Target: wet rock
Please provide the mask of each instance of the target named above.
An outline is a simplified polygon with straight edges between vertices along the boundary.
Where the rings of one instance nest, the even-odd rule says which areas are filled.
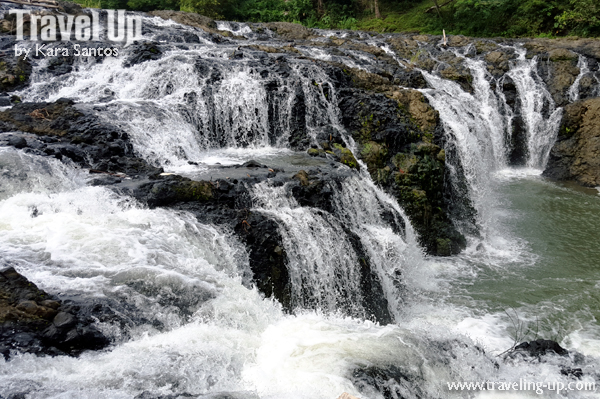
[[[267,168],[267,166],[260,163],[254,160],[249,160],[241,165],[241,167],[250,168]]]
[[[8,140],[8,145],[12,146],[18,149],[21,149],[27,147],[27,142],[24,137],[20,137],[16,136],[18,137],[10,137]]]
[[[396,88],[389,97],[383,94],[375,94],[356,89],[343,88],[338,91],[339,105],[343,112],[342,122],[360,146],[358,156],[365,162],[373,180],[397,199],[406,212],[419,235],[421,243],[429,253],[445,256],[457,253],[466,245],[465,238],[457,231],[448,214],[449,205],[445,192],[445,153],[440,146],[433,144],[436,129],[440,129],[436,113],[425,103],[423,98],[417,94],[408,93],[402,94]],[[407,112],[405,103],[412,112]]]
[[[585,186],[595,187],[600,185],[600,131],[598,127],[600,123],[600,98],[595,98],[574,103],[565,107],[562,121],[557,140],[551,151],[548,163],[544,172],[544,176],[560,180],[573,180]]]
[[[23,56],[18,57],[6,56],[0,62],[0,91],[11,91],[18,90],[24,87],[29,83],[29,79],[32,69],[30,61]]]
[[[355,169],[360,170],[360,166],[356,159],[351,151],[340,144],[335,143],[333,146],[333,151],[339,158],[340,162],[349,167]]]
[[[191,26],[202,29],[208,32],[216,32],[217,26],[215,22],[210,18],[195,13],[191,13],[179,11],[163,10],[150,11],[149,14],[151,15],[160,17],[164,19],[170,19],[178,23]]]
[[[160,173],[162,169],[154,167],[135,155],[127,133],[110,123],[100,122],[91,110],[85,106],[76,106],[71,99],[60,99],[52,103],[17,103],[12,108],[0,113],[0,132],[13,132],[18,131],[32,133],[37,136],[28,141],[16,133],[8,140],[8,144],[23,149],[23,141],[27,146],[35,148],[38,154],[53,156],[59,159],[68,158],[80,166],[109,173],[124,173],[130,175],[151,175]]]
[[[101,349],[109,345],[109,341],[93,324],[95,319],[89,319],[82,314],[78,314],[78,309],[65,303],[43,291],[20,274],[12,267],[7,267],[0,271],[0,351],[7,360],[11,355],[11,350],[37,354],[57,355],[62,354],[77,355],[83,351]]]
[[[528,342],[524,342],[518,345],[514,349],[515,351],[528,354],[530,356],[534,357],[538,357],[543,356],[549,354],[557,354],[565,357],[568,353],[568,351],[561,347],[556,341],[539,339],[537,340]]]
[[[235,227],[235,231],[249,249],[249,260],[253,275],[253,280],[256,284],[258,289],[266,296],[276,298],[288,312],[292,310],[291,285],[287,268],[286,254],[283,248],[283,240],[279,232],[277,222],[267,216],[257,212],[249,212]]]
[[[417,397],[417,398],[426,397],[424,393],[419,386],[423,383],[422,379],[405,370],[397,366],[392,365],[385,367],[377,367],[373,366],[369,367],[355,369],[350,377],[354,385],[361,393],[370,394],[377,392],[386,399]]]
[[[130,54],[127,59],[123,63],[123,67],[130,67],[134,65],[142,63],[147,61],[160,59],[163,54],[160,48],[157,43],[147,42],[137,45],[131,46],[131,50]]]
[[[306,39],[311,36],[311,31],[303,25],[293,23],[285,22],[270,22],[263,25],[276,32],[280,36],[286,39],[299,40]]]
[[[213,196],[214,184],[206,181],[194,181],[190,179],[176,175],[168,175],[164,176],[156,176],[153,180],[141,183],[132,189],[131,194],[138,199],[152,207],[171,205],[178,202],[205,201],[212,199]]]

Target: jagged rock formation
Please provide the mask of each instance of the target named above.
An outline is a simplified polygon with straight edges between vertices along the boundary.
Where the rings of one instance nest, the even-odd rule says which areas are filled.
[[[600,98],[592,98],[567,105],[557,140],[550,154],[550,158],[544,175],[559,180],[573,180],[585,186],[593,187],[600,186]]]

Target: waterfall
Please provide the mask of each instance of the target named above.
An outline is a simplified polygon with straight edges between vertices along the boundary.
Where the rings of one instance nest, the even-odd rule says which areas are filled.
[[[371,179],[361,174],[345,180],[340,187],[334,186],[330,183],[334,192],[334,203],[336,216],[341,219],[346,226],[351,226],[352,231],[358,235],[379,278],[388,304],[388,311],[393,315],[395,320],[400,320],[402,307],[406,293],[406,281],[413,270],[417,270],[423,259],[416,237],[409,220],[397,203],[373,183]],[[384,220],[384,215],[392,216],[390,220]]]
[[[421,72],[432,89],[421,90],[439,114],[447,134],[446,138],[449,144],[456,148],[468,185],[469,195],[479,215],[480,220],[486,220],[490,202],[492,202],[490,190],[490,174],[506,166],[506,155],[505,138],[509,128],[507,120],[501,113],[500,103],[489,83],[484,62],[467,60],[469,67],[473,74],[473,94],[467,93],[456,83],[424,71]],[[458,165],[453,165],[450,157],[447,162],[454,171]],[[460,178],[453,174],[454,179]]]
[[[344,310],[353,315],[368,316],[361,304],[363,300],[360,287],[361,265],[357,255],[342,226],[338,220],[325,212],[311,208],[301,207],[293,198],[289,198],[284,186],[280,187],[272,187],[265,183],[254,185],[252,192],[257,204],[257,211],[271,215],[278,220],[288,261],[288,271],[291,281],[293,306],[305,308],[318,308],[328,312]]]
[[[409,219],[399,203],[372,180],[365,164],[358,159],[360,170],[351,169],[322,152],[312,158],[305,151],[328,140],[342,144],[358,156],[358,146],[343,126],[338,88],[363,90],[345,86],[342,69],[315,59],[381,73],[389,81],[418,72],[393,51],[388,36],[349,32],[312,31],[321,37],[307,39],[294,47],[251,24],[216,21],[217,29],[234,35],[220,36],[158,18],[144,18],[144,35],[156,51],[145,51],[146,42],[123,48],[122,59],[82,57],[49,67],[49,60],[33,60],[32,84],[18,93],[24,101],[54,101],[65,96],[76,101],[76,107],[126,131],[137,156],[170,172],[214,182],[215,201],[202,199],[151,208],[124,194],[156,183],[157,192],[180,176],[125,177],[113,186],[95,186],[94,178],[73,164],[42,155],[29,135],[28,149],[0,148],[0,257],[41,288],[77,305],[110,308],[110,317],[99,317],[94,323],[113,343],[103,351],[88,351],[77,358],[11,353],[11,361],[0,362],[0,396],[134,398],[159,397],[330,399],[346,391],[360,398],[464,398],[464,392],[449,392],[447,381],[515,381],[525,375],[537,380],[572,381],[561,365],[584,370],[586,382],[596,375],[595,359],[562,359],[531,363],[515,358],[505,362],[493,356],[511,345],[510,329],[480,291],[474,294],[465,287],[481,275],[483,281],[522,277],[509,268],[489,273],[497,264],[494,251],[509,253],[510,261],[525,269],[534,262],[515,262],[513,239],[487,249],[498,218],[502,174],[508,167],[514,118],[524,119],[529,168],[543,168],[562,115],[537,72],[537,58],[527,59],[519,46],[505,76],[492,75],[482,57],[466,47],[452,53],[470,71],[472,92],[433,71],[420,71],[419,89],[441,117],[443,139],[451,184],[458,185],[464,174],[468,197],[476,208],[485,246],[471,245],[462,255],[445,258],[424,255]],[[243,240],[262,231],[241,221],[241,212],[266,219],[274,227],[289,281],[290,309],[253,286],[253,244]],[[327,205],[306,206],[293,176],[301,170],[321,185],[315,195],[327,196]],[[510,109],[503,91],[503,79],[515,81],[519,109]],[[379,57],[351,47],[354,43],[378,47],[386,53]],[[261,176],[240,164],[251,159],[267,166]],[[575,99],[587,65],[580,56],[580,74],[571,89]],[[331,38],[344,38],[350,45],[333,49],[323,44]],[[223,210],[220,220],[205,215]],[[399,64],[385,66],[391,57]],[[256,50],[262,46],[281,52]],[[430,53],[451,51],[437,48]]]
[[[572,85],[568,91],[569,98],[571,102],[575,102],[575,101],[579,100],[579,88],[580,82],[583,77],[590,72],[586,57],[580,54],[578,58],[578,62],[577,66],[579,69],[579,73]]]
[[[26,192],[39,193],[52,193],[69,188],[73,189],[84,185],[84,174],[80,171],[54,158],[44,158],[27,154],[12,148],[5,147],[0,147],[0,201],[20,193]]]
[[[527,134],[527,147],[528,153],[527,166],[532,168],[541,169],[545,167],[551,149],[556,139],[562,115],[562,108],[557,108],[551,96],[537,72],[537,57],[526,59],[526,50],[522,48],[516,48],[518,58],[511,63],[511,68],[507,75],[515,82],[521,103],[521,115],[525,123]]]
[[[68,97],[78,101],[95,104],[101,115],[107,122],[114,123],[128,131],[136,152],[155,164],[172,168],[186,166],[188,161],[201,162],[206,155],[206,150],[243,148],[258,149],[267,147],[288,148],[293,144],[305,147],[316,142],[316,136],[325,126],[338,126],[337,105],[333,87],[325,73],[311,62],[302,60],[289,60],[274,71],[277,62],[271,59],[254,59],[252,53],[244,53],[246,58],[235,62],[228,59],[238,50],[226,46],[218,49],[210,47],[197,50],[174,50],[155,62],[147,62],[124,68],[115,60],[106,60],[101,63],[85,63],[68,75],[52,76],[42,72],[34,77],[34,84],[20,93],[27,101],[53,101],[62,97]]]

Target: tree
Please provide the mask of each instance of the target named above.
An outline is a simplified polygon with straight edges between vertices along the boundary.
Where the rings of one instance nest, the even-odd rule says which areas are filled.
[[[600,33],[600,5],[598,0],[571,0],[569,9],[564,11],[562,14],[557,16],[555,27],[575,33],[586,35],[597,33]]]
[[[374,7],[375,17],[378,19],[382,18],[380,13],[378,0],[374,0]]]

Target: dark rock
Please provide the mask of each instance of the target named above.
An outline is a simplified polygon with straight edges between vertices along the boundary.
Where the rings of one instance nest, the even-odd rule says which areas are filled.
[[[579,379],[580,379],[584,376],[583,371],[581,368],[573,368],[563,367],[565,368],[561,368],[561,374],[566,376],[573,377]]]
[[[361,392],[371,392],[374,390],[383,395],[383,398],[390,399],[415,397],[417,398],[426,397],[425,394],[419,386],[423,383],[422,378],[416,377],[411,373],[402,369],[401,367],[392,365],[384,367],[368,367],[355,369],[350,377],[355,387]]]
[[[12,137],[8,139],[8,145],[12,146],[18,149],[21,149],[27,147],[27,141],[22,137]]]
[[[214,186],[211,182],[203,181],[196,181],[176,175],[170,175],[166,176],[160,176],[151,181],[143,183],[136,187],[132,193],[137,198],[143,201],[152,207],[161,206],[165,206],[180,202],[201,201],[206,201],[212,199]]]
[[[29,83],[29,76],[31,75],[32,67],[29,59],[27,59],[22,55],[17,58],[11,56],[3,57],[0,63],[0,91],[12,91],[21,89]]]
[[[19,131],[33,133],[38,136],[38,140],[27,144],[48,155],[54,156],[59,159],[66,157],[85,168],[96,169],[111,173],[124,173],[130,175],[152,175],[160,173],[162,169],[154,167],[135,155],[127,133],[108,123],[101,123],[89,108],[75,106],[71,99],[62,98],[53,103],[16,103],[12,108],[0,113],[0,132]],[[19,148],[23,143],[24,138],[15,136],[14,143],[9,140],[9,144]]]
[[[249,259],[254,279],[258,289],[268,297],[275,297],[287,311],[292,311],[291,284],[288,273],[286,257],[282,242],[282,238],[279,233],[277,222],[265,215],[255,212],[248,212],[247,216],[235,226],[235,230],[249,250]]]
[[[54,326],[58,328],[66,328],[70,327],[74,325],[76,321],[74,316],[71,314],[64,312],[60,312],[54,317],[53,322]]]
[[[0,352],[8,359],[12,350],[37,354],[57,355],[62,354],[77,355],[86,350],[95,350],[104,348],[109,344],[109,340],[93,326],[94,319],[89,319],[75,308],[39,289],[16,271],[12,266],[0,271]]]
[[[389,97],[383,94],[375,94],[355,89],[339,89],[339,107],[344,111],[342,121],[360,147],[358,156],[365,162],[373,180],[394,196],[403,207],[419,235],[421,243],[429,253],[444,256],[460,252],[466,245],[466,240],[457,230],[449,216],[449,205],[445,191],[446,183],[445,153],[441,147],[431,142],[437,137],[431,133],[437,126],[437,114],[416,94],[389,93]],[[405,112],[406,104],[412,112]],[[420,127],[415,124],[415,120],[420,121]],[[398,100],[403,104],[400,108]]]
[[[557,354],[563,356],[568,355],[568,351],[561,347],[556,341],[539,339],[534,341],[528,342],[524,342],[518,345],[514,349],[515,351],[528,354],[530,356],[534,357],[538,357],[549,354]]]
[[[600,98],[594,98],[570,104],[565,107],[562,121],[557,140],[550,153],[549,160],[543,175],[557,180],[573,180],[585,186],[595,187],[600,185],[600,131],[598,127],[600,123]]]
[[[241,167],[252,168],[267,168],[267,166],[259,163],[259,162],[252,160],[250,160],[241,165]]]
[[[157,43],[146,42],[148,43],[139,44],[132,47],[128,57],[123,63],[123,67],[130,67],[134,65],[142,63],[147,61],[160,59],[162,57],[163,53]],[[195,40],[198,40],[197,36]]]

